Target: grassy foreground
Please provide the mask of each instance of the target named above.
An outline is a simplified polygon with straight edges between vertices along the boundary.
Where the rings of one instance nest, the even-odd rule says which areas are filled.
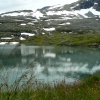
[[[83,81],[79,83],[75,83],[74,85],[67,85],[65,84],[65,80],[63,80],[60,84],[56,85],[54,85],[54,88],[49,85],[37,84],[38,85],[37,87],[32,89],[32,84],[28,84],[23,87],[21,87],[17,89],[6,91],[4,91],[0,90],[0,100],[100,100],[100,74],[95,74],[87,78],[83,79]],[[7,84],[6,83],[5,87],[8,88]],[[1,85],[0,87],[1,89]]]
[[[22,41],[20,41],[24,44],[41,45],[57,45],[72,46],[81,46],[96,47],[100,47],[100,34],[98,33],[88,33],[84,34],[86,33],[82,34],[67,33],[54,32],[56,33],[52,33],[52,35],[44,34],[45,35],[40,35],[32,37],[29,38],[29,39]]]

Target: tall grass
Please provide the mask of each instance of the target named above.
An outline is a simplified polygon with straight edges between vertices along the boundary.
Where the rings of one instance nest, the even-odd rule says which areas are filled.
[[[21,84],[23,85],[18,86],[18,83],[16,83],[12,86],[14,87],[9,86],[6,84],[1,85],[3,86],[0,86],[1,89],[4,85],[5,87],[5,89],[11,88],[10,89],[6,91],[0,90],[0,100],[99,100],[100,98],[100,76],[99,74],[95,74],[95,75],[89,77],[85,79],[81,82],[77,84],[75,83],[72,85],[65,84],[63,80],[61,83],[54,85],[54,87],[49,86],[51,85],[41,83],[41,84],[37,82],[37,83],[38,84],[34,84],[34,82],[26,81],[28,82]],[[35,87],[33,86],[35,85]]]

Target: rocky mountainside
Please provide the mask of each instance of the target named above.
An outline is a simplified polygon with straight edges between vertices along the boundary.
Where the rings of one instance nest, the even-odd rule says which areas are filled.
[[[97,11],[100,11],[100,5],[99,7],[100,3],[100,0],[82,0],[77,2],[80,3],[78,5],[74,7],[74,10],[86,9],[91,8],[91,7]],[[70,5],[73,6],[74,2],[73,4]]]
[[[40,9],[38,9],[35,11],[30,10],[26,10],[14,11],[0,14],[0,36],[2,41],[5,39],[9,40],[14,38],[17,42],[18,39],[23,40],[27,38],[29,37],[27,36],[32,36],[40,34],[46,34],[44,33],[50,34],[55,31],[58,31],[63,33],[65,32],[72,33],[83,33],[88,31],[91,32],[95,31],[99,32],[100,30],[100,0],[80,0],[71,4],[60,5],[60,4],[52,6],[47,6]]]

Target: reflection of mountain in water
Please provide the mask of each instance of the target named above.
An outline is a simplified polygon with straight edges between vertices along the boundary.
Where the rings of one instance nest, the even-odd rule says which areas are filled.
[[[27,47],[21,47],[23,48],[21,52],[22,54],[26,54],[23,59],[24,59],[24,62],[26,58],[28,63],[37,58],[37,60],[36,61],[42,64],[41,67],[43,67],[41,71],[42,74],[46,74],[51,75],[51,73],[54,74],[59,74],[59,75],[61,74],[66,76],[70,76],[71,75],[75,77],[76,76],[81,77],[77,75],[80,73],[81,73],[81,76],[85,76],[87,74],[91,74],[97,70],[100,70],[100,60],[99,62],[100,57],[99,54],[100,56],[100,51],[95,49],[86,49],[76,48],[60,47],[35,47],[29,46]]]
[[[18,63],[21,61],[21,54],[19,46],[9,45],[4,45],[2,46],[1,44],[0,49],[0,64],[2,68],[2,66],[11,67],[12,66],[13,67]]]
[[[13,53],[12,52],[9,58],[9,54],[13,49],[13,47],[5,47],[5,51],[4,49],[1,57],[0,55],[0,65],[5,65],[6,67],[11,66],[18,65],[20,61],[20,65],[19,68],[23,68],[27,67],[31,69],[31,71],[35,71],[39,78],[46,78],[47,81],[47,79],[56,78],[61,79],[64,77],[69,77],[78,78],[78,79],[86,76],[93,73],[97,70],[100,70],[100,51],[97,49],[78,48],[64,47],[53,47],[45,46],[41,47],[37,46],[21,46],[16,49]],[[6,61],[8,60],[8,62],[6,65]],[[0,51],[2,51],[1,48],[0,46]],[[10,59],[7,59],[8,58]]]

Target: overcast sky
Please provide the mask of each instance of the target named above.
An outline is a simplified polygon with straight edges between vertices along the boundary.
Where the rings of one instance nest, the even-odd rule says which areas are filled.
[[[18,10],[25,10],[23,9],[30,10],[34,10],[34,11],[39,8],[41,8],[45,6],[50,6],[58,4],[68,4],[79,0],[0,0],[0,13],[11,11]]]

